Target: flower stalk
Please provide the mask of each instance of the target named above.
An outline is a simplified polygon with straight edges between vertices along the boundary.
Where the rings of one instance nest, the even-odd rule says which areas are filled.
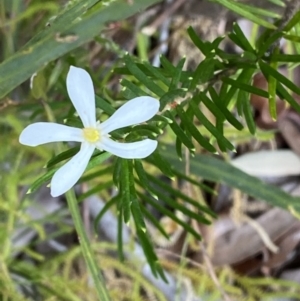
[[[78,237],[82,252],[92,278],[94,282],[96,292],[98,296],[99,301],[109,301],[111,300],[107,291],[103,277],[101,272],[98,267],[98,265],[91,247],[90,242],[84,228],[78,206],[78,203],[73,189],[71,189],[65,193],[65,194],[70,212],[73,220]]]

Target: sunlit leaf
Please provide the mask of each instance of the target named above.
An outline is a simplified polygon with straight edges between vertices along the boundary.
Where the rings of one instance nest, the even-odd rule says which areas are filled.
[[[103,6],[99,9],[86,13],[87,10],[100,1],[98,0],[89,0],[85,1],[77,1],[69,10],[64,12],[49,23],[50,25],[30,41],[21,49],[9,58],[0,64],[0,99],[27,79],[46,64],[60,57],[83,44],[89,41],[101,31],[108,22],[118,20],[124,19],[145,8],[160,1],[161,0],[135,0],[131,6],[122,0],[114,1],[107,6]],[[83,12],[86,15],[82,16]]]

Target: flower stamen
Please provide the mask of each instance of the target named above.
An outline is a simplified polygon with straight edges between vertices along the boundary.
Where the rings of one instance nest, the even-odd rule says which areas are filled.
[[[100,137],[100,134],[98,129],[92,128],[85,128],[83,129],[83,133],[85,140],[86,140],[91,143],[95,143],[95,142],[99,141]]]

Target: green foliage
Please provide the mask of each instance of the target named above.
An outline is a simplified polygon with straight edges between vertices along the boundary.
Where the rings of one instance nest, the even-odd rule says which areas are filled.
[[[146,137],[159,140],[160,147],[146,160],[127,160],[113,157],[108,153],[96,151],[79,183],[85,183],[88,188],[73,202],[80,202],[94,194],[112,197],[107,192],[110,188],[118,187],[118,195],[109,199],[95,221],[95,226],[109,208],[115,210],[118,217],[118,233],[116,249],[121,259],[125,260],[122,236],[122,226],[129,225],[142,247],[153,274],[166,280],[163,268],[159,261],[147,228],[148,222],[168,239],[168,233],[153,216],[149,208],[171,219],[199,241],[201,237],[190,221],[209,224],[218,216],[203,202],[182,192],[180,184],[172,186],[172,182],[185,182],[211,194],[216,192],[203,184],[203,180],[224,183],[245,193],[279,207],[300,211],[299,199],[246,174],[227,163],[213,157],[219,151],[225,153],[234,151],[236,144],[232,136],[240,136],[244,139],[261,134],[256,128],[250,103],[251,93],[269,99],[269,110],[272,118],[276,120],[275,100],[277,96],[286,101],[295,111],[300,112],[300,107],[293,95],[300,95],[300,89],[293,81],[277,71],[278,66],[285,64],[292,67],[300,61],[300,56],[295,46],[296,54],[279,54],[275,45],[282,36],[292,43],[300,41],[292,30],[299,30],[300,13],[296,14],[284,27],[285,31],[276,31],[276,25],[266,21],[263,17],[279,18],[277,14],[230,0],[213,0],[266,29],[254,46],[244,35],[238,24],[234,24],[232,32],[227,35],[231,41],[242,49],[242,54],[228,54],[221,49],[222,36],[211,42],[201,40],[191,26],[186,30],[195,47],[205,56],[194,70],[184,70],[185,57],[174,66],[165,56],[161,56],[161,67],[155,67],[129,54],[123,54],[113,70],[106,70],[107,75],[96,88],[96,99],[97,115],[101,115],[101,121],[112,115],[121,103],[113,99],[127,100],[142,95],[150,95],[160,100],[160,113],[145,124],[118,130],[112,134],[114,138],[134,141]],[[26,300],[13,293],[15,285],[14,274],[25,277],[26,283],[34,282],[46,299],[52,294],[63,300],[79,300],[75,293],[79,290],[70,279],[70,286],[62,296],[61,291],[69,282],[63,272],[58,274],[60,263],[65,262],[66,274],[70,273],[71,262],[78,259],[78,248],[72,250],[61,256],[55,261],[40,259],[37,253],[29,255],[41,262],[41,269],[49,270],[51,275],[56,275],[53,286],[43,283],[44,274],[36,269],[11,262],[9,256],[13,247],[8,239],[17,225],[17,217],[13,212],[17,210],[20,220],[26,220],[18,203],[18,185],[29,186],[28,193],[33,193],[48,183],[59,166],[78,152],[77,146],[65,150],[44,148],[21,148],[17,141],[19,135],[24,126],[34,120],[65,121],[69,125],[81,126],[69,103],[65,89],[65,77],[69,64],[87,65],[86,53],[79,47],[90,41],[105,42],[97,36],[108,22],[122,20],[160,0],[135,0],[130,6],[125,0],[107,1],[88,0],[84,1],[70,1],[59,13],[57,3],[50,2],[42,9],[58,14],[51,18],[37,34],[17,52],[4,59],[0,66],[0,95],[4,109],[8,97],[15,97],[12,92],[25,93],[18,86],[34,74],[31,91],[28,99],[14,108],[8,107],[7,114],[0,116],[1,144],[0,160],[9,162],[10,173],[0,175],[0,213],[5,217],[1,226],[5,234],[1,235],[3,267],[0,280],[6,287],[3,294],[7,294],[7,300]],[[125,269],[124,263],[103,257],[100,260],[127,274],[137,282],[138,287],[146,287],[164,301],[164,296],[135,273],[133,269]],[[258,72],[262,72],[268,81],[269,87],[266,91],[253,86],[253,76]],[[123,88],[120,93],[110,91],[106,85],[110,77],[122,75],[120,83]],[[20,15],[9,26],[28,19],[41,7],[37,2],[30,10]],[[235,280],[255,297],[248,280],[235,276]],[[139,37],[139,48],[143,59],[147,50],[146,39]],[[37,222],[30,225],[38,232],[41,239],[45,235]],[[183,268],[183,272],[196,281],[196,273]],[[103,70],[91,71],[96,81]],[[32,194],[22,196],[23,201],[31,201]],[[91,293],[85,300],[95,300],[95,294]],[[187,219],[178,218],[176,211],[182,213]],[[193,156],[187,160],[183,155],[187,152]],[[139,300],[140,296],[132,294],[132,300]],[[61,102],[55,101],[58,94],[63,98]],[[10,143],[14,151],[14,157],[9,148]],[[83,254],[92,256],[89,249]],[[86,290],[84,282],[80,289]],[[221,88],[214,88],[217,82]],[[187,166],[191,174],[186,172]]]
[[[204,155],[197,154],[191,159],[191,172],[206,180],[219,183],[224,183],[231,187],[237,188],[247,194],[260,200],[264,200],[275,206],[281,207],[288,210],[291,205],[298,212],[300,209],[300,197],[293,197],[280,189],[267,184],[255,177],[250,176],[228,163],[218,159]],[[185,161],[178,161],[174,150],[168,145],[162,147],[162,153],[166,160],[171,163],[174,169],[183,171],[185,165]]]
[[[159,0],[136,0],[133,5],[128,5],[124,0],[112,1],[107,5],[103,4],[98,0],[89,0],[85,1],[75,1],[63,10],[51,21],[45,24],[45,28],[34,37],[16,53],[0,64],[0,99],[31,76],[35,72],[39,71],[44,65],[60,57],[92,39],[103,29],[106,23],[126,18],[138,11],[144,9],[153,4],[159,2]]]

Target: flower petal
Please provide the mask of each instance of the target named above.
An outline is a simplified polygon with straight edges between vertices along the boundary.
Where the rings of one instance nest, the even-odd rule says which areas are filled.
[[[154,98],[146,96],[141,96],[143,97],[138,97],[131,100],[126,103],[122,106],[106,121],[99,125],[99,127],[103,135],[107,134],[116,129],[117,129],[147,121],[151,118],[158,112],[160,104],[158,100]]]
[[[156,149],[157,145],[157,141],[149,139],[146,139],[141,141],[129,143],[122,143],[116,142],[107,137],[102,137],[102,139],[100,143],[96,144],[97,148],[101,149],[99,150],[104,150],[117,156],[122,158],[131,159],[141,159],[146,157],[150,155]]]
[[[24,145],[35,146],[51,142],[67,141],[82,142],[84,141],[83,135],[81,129],[53,123],[39,122],[40,123],[35,123],[28,126],[23,130],[19,138],[19,142]]]
[[[92,155],[95,148],[91,145],[87,143],[83,143],[79,152],[69,161],[59,169],[54,175],[51,182],[51,195],[54,197],[61,195],[73,187],[79,179],[84,172]]]
[[[95,108],[95,100],[94,89],[92,81],[90,75],[83,69],[71,66],[67,76],[67,88],[69,96],[75,108],[83,123],[84,127],[94,127],[96,123]]]

